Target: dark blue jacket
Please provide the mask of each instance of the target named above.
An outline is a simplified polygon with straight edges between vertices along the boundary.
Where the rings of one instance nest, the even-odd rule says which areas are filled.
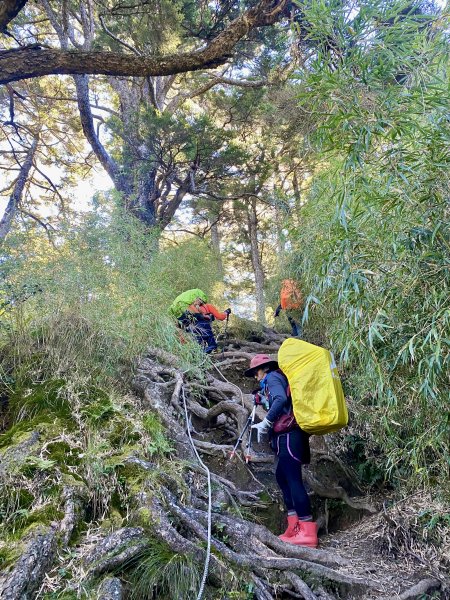
[[[268,397],[269,403],[269,410],[266,416],[267,420],[273,424],[282,414],[288,413],[291,406],[291,401],[287,394],[288,382],[285,376],[281,373],[277,371],[270,371],[266,376],[264,381],[265,385],[264,393]]]
[[[310,460],[310,456],[309,435],[298,427],[287,433],[275,434],[273,431],[270,440],[270,444],[272,448],[276,453],[280,460],[289,460],[293,459],[303,464],[309,464]],[[269,410],[266,416],[267,420],[273,424],[281,415],[286,414],[291,410],[292,402],[291,398],[287,394],[288,382],[285,376],[281,373],[277,371],[271,371],[266,376],[264,382],[264,394],[268,397],[269,403]]]

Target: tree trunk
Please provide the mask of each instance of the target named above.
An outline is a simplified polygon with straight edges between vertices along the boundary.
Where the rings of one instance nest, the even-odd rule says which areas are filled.
[[[7,26],[10,21],[14,19],[17,14],[21,11],[25,4],[26,4],[27,0],[3,0],[0,4],[0,32],[4,33],[7,32]]]
[[[257,198],[253,197],[248,208],[248,227],[251,251],[251,260],[255,277],[256,311],[256,318],[258,323],[265,324],[265,310],[264,287],[264,275],[259,248],[257,233],[257,214],[256,210],[257,204]]]
[[[222,278],[224,273],[220,244],[221,238],[217,219],[215,216],[211,216],[211,240],[212,246],[217,258],[217,264],[219,273]]]
[[[300,220],[300,212],[302,204],[301,198],[300,183],[298,179],[297,170],[298,169],[294,168],[293,175],[293,181],[292,179],[294,193],[295,205],[295,212],[298,220]]]
[[[274,211],[276,231],[276,243],[277,245],[278,261],[280,265],[282,263],[285,251],[285,243],[283,231],[283,213],[278,202],[275,202]]]
[[[17,211],[29,173],[33,165],[33,161],[39,138],[36,136],[33,141],[31,146],[26,156],[25,161],[21,167],[20,172],[4,214],[0,222],[0,241],[4,240],[6,236],[9,232],[12,224],[13,219]]]

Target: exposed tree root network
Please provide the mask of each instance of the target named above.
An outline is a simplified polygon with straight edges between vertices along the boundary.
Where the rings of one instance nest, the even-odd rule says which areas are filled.
[[[303,598],[307,600],[448,598],[448,582],[442,572],[448,558],[420,552],[408,537],[399,507],[380,510],[380,502],[365,496],[350,468],[330,448],[325,438],[312,439],[312,465],[305,469],[305,477],[320,527],[320,549],[288,545],[277,538],[283,524],[281,501],[273,479],[274,459],[267,445],[254,444],[249,464],[243,460],[249,435],[245,435],[234,459],[229,456],[252,407],[252,395],[244,392],[243,369],[254,351],[275,352],[282,338],[270,331],[259,341],[228,340],[222,352],[207,360],[205,372],[183,372],[176,357],[158,349],[151,349],[141,361],[134,380],[135,392],[126,408],[126,418],[137,430],[140,417],[151,414],[164,425],[172,446],[163,458],[142,450],[140,444],[129,444],[121,456],[110,455],[102,462],[110,468],[95,480],[96,456],[92,457],[91,474],[80,476],[76,464],[53,466],[52,482],[59,490],[59,510],[55,510],[49,523],[29,527],[14,547],[0,544],[0,556],[4,556],[0,586],[2,599],[86,597],[103,599],[148,598],[197,598],[201,590],[203,598],[254,598],[262,600],[277,598]],[[42,431],[36,429],[3,452],[2,482],[12,487],[23,474],[23,463],[41,465],[32,484],[38,487],[45,478],[45,461],[50,462],[52,444],[63,444],[75,453],[81,446],[73,434],[61,432],[52,439],[46,439]],[[209,495],[206,465],[210,473],[212,491]]]

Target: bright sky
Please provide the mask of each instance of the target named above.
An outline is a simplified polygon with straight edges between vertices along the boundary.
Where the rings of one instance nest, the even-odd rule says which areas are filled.
[[[111,180],[104,170],[99,167],[92,174],[92,176],[80,181],[76,187],[72,189],[69,195],[73,198],[71,204],[74,210],[79,211],[85,211],[89,209],[89,203],[95,192],[108,190],[113,187]],[[9,196],[0,197],[0,218],[2,217],[9,200]],[[45,171],[55,182],[59,179],[54,173],[50,173],[48,167]],[[51,207],[48,213],[40,210],[40,215],[44,217],[52,212]]]

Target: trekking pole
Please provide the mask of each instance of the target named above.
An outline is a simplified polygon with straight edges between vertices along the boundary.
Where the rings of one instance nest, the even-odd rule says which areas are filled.
[[[222,335],[223,335],[222,355],[223,358],[225,348],[225,344],[227,337],[227,333],[229,318],[229,314],[227,314],[224,331]]]
[[[230,454],[229,458],[232,459],[235,455],[238,447],[242,440],[245,433],[251,424],[253,424],[256,412],[256,404],[254,404],[253,408],[240,435],[239,436]],[[247,449],[248,451],[249,445],[247,442]],[[246,453],[246,462],[248,462],[247,457]],[[250,431],[250,440],[251,438],[251,429]]]
[[[252,430],[250,427],[249,437],[247,443],[245,457],[244,457],[247,464],[251,459],[252,437]],[[253,425],[255,417],[256,411],[256,403],[255,403],[252,411],[250,416],[251,420],[251,425]]]

